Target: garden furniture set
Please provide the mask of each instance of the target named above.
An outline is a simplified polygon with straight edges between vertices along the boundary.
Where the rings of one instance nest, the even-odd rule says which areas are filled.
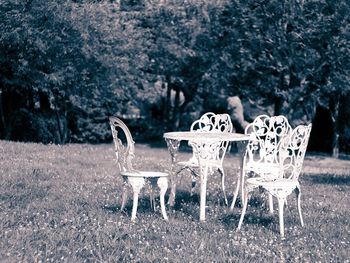
[[[177,177],[183,171],[188,170],[192,176],[192,189],[198,176],[200,181],[200,221],[205,220],[206,195],[207,178],[217,171],[221,174],[221,185],[225,204],[228,205],[225,187],[225,173],[223,165],[224,158],[230,142],[237,142],[240,158],[239,172],[232,202],[230,206],[231,211],[234,207],[240,190],[241,193],[242,211],[237,230],[241,228],[248,204],[250,194],[258,187],[268,191],[270,212],[273,213],[273,197],[277,198],[278,202],[280,229],[280,235],[284,237],[284,227],[283,210],[287,198],[294,190],[297,194],[298,210],[302,227],[303,223],[300,201],[300,185],[298,180],[305,154],[312,125],[299,125],[293,130],[283,115],[270,117],[266,115],[260,115],[250,124],[246,128],[244,134],[232,132],[233,128],[230,116],[226,114],[215,114],[208,111],[192,124],[189,131],[165,132],[164,136],[171,158],[171,169],[170,173],[154,171],[138,171],[133,168],[132,161],[135,155],[135,143],[127,126],[118,117],[109,117],[115,148],[116,158],[123,181],[123,189],[121,211],[125,208],[129,188],[131,187],[133,192],[133,203],[131,219],[136,220],[139,192],[146,184],[150,186],[151,206],[155,209],[154,194],[155,185],[159,187],[160,205],[163,218],[168,220],[165,208],[165,194],[168,188],[168,180],[171,186],[168,204],[173,207],[175,201]],[[183,161],[177,160],[177,155],[181,141],[187,141],[192,148],[193,154],[189,160]]]

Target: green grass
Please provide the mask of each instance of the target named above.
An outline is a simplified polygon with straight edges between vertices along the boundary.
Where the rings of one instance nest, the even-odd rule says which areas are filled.
[[[302,205],[305,227],[300,227],[294,194],[288,201],[288,206],[285,210],[285,239],[281,239],[278,230],[278,214],[269,215],[266,208],[264,196],[257,192],[250,201],[246,216],[241,231],[235,232],[241,209],[237,205],[231,214],[223,203],[218,177],[210,178],[208,186],[207,217],[206,222],[199,222],[199,211],[198,194],[189,197],[190,183],[189,176],[183,175],[178,188],[176,204],[173,209],[167,208],[169,223],[163,220],[158,207],[155,213],[150,208],[147,190],[142,193],[136,222],[130,222],[131,204],[130,199],[125,212],[120,211],[122,179],[118,174],[114,159],[113,144],[99,145],[46,145],[0,141],[1,170],[0,175],[0,262],[210,262],[349,262],[350,254],[350,161],[340,160],[319,156],[307,156],[304,165],[303,174],[301,178],[302,192]],[[136,149],[136,168],[170,171],[170,158],[166,148],[153,148],[146,145],[139,145]],[[238,157],[234,154],[229,154],[226,159],[227,189],[231,200],[237,171]],[[190,156],[189,152],[181,154],[184,158]]]

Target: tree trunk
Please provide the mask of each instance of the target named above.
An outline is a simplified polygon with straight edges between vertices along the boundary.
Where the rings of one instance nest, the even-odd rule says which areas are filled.
[[[62,143],[62,139],[63,137],[62,133],[61,122],[58,110],[55,109],[55,114],[56,118],[57,126],[59,137],[59,142],[57,143]]]
[[[170,76],[166,76],[166,87],[167,89],[166,94],[166,98],[164,107],[165,119],[165,127],[166,131],[171,130],[171,126],[170,123],[172,118],[171,117],[171,89]]]
[[[53,104],[54,102],[54,111],[56,119],[57,128],[58,134],[59,135],[58,142],[59,144],[64,143],[65,139],[63,138],[65,137],[63,132],[63,128],[64,129],[61,121],[57,98],[53,92],[52,92],[51,96],[52,95],[54,99]]]
[[[0,115],[1,121],[0,134],[0,138],[4,138],[5,137],[6,125],[4,116],[2,100],[2,89],[0,89]]]
[[[278,96],[277,98],[276,96],[274,107],[274,115],[276,116],[282,114],[282,111],[284,103],[284,98],[280,96]]]
[[[333,129],[332,140],[332,157],[337,158],[339,157],[339,100],[340,102],[339,96],[336,96],[336,94],[333,98],[331,107],[332,125]]]
[[[285,92],[288,88],[290,84],[290,75],[285,72],[287,71],[283,70],[280,74],[279,84],[278,91],[275,96],[274,114],[277,116],[283,114],[283,110],[284,104],[286,100],[285,96]]]
[[[179,129],[178,128],[179,120],[179,111],[180,95],[180,89],[178,88],[174,91],[176,92],[175,95],[174,103],[173,114],[173,118],[172,122],[174,125],[175,130]]]

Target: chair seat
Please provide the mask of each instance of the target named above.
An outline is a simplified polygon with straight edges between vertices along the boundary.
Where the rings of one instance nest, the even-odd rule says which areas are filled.
[[[258,177],[253,177],[255,178],[251,178],[247,179],[247,183],[252,184],[257,186],[261,186],[267,188],[293,188],[298,185],[298,181],[296,180],[294,180],[283,178],[272,180],[270,180],[266,178]]]
[[[199,163],[198,162],[194,162],[190,160],[188,161],[183,161],[176,163],[179,165],[186,167],[192,167],[197,168],[199,167]],[[216,167],[222,167],[221,161],[219,160],[209,160],[204,162],[209,167],[215,168]]]
[[[195,162],[191,160],[187,160],[189,161],[181,161],[176,163],[181,166],[192,167],[199,167],[199,166],[198,162]]]
[[[273,178],[279,177],[279,174],[281,170],[279,165],[275,163],[261,162],[260,163],[256,162],[248,162],[245,166],[244,170],[245,169],[247,171],[251,171],[258,174],[264,175],[264,177]]]
[[[293,192],[293,190],[299,186],[299,182],[296,180],[292,180],[283,178],[274,180],[268,180],[264,178],[257,177],[255,178],[249,178],[247,181],[248,184],[253,185],[256,187],[260,186],[267,190],[270,194],[278,198],[285,198]]]
[[[199,167],[199,164],[197,158],[194,156],[192,156],[189,160],[185,161],[181,161],[177,162],[177,164],[185,167]]]
[[[153,178],[167,177],[169,176],[168,173],[161,172],[147,171],[142,171],[134,170],[136,171],[131,171],[121,172],[122,177],[123,176],[134,177]]]

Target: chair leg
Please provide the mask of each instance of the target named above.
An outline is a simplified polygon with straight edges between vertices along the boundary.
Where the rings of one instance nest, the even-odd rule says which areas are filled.
[[[269,208],[270,214],[273,214],[274,213],[273,202],[273,196],[269,193],[268,192],[269,204]]]
[[[156,207],[155,209],[155,199],[153,187],[151,187],[150,192],[150,203],[151,207],[155,212]]]
[[[143,186],[145,181],[144,178],[138,177],[129,177],[129,182],[132,187],[133,191],[133,204],[131,220],[134,221],[135,221],[136,217],[138,203],[138,199],[139,193]]]
[[[237,198],[238,195],[241,182],[241,175],[239,172],[238,177],[236,187],[234,194],[233,200],[231,204],[230,208],[231,212],[234,208]],[[243,203],[243,200],[242,201]]]
[[[178,176],[178,174],[179,174],[184,170],[188,168],[189,167],[185,166],[181,168],[177,171],[176,171],[175,175]]]
[[[228,205],[228,202],[225,189],[225,175],[224,170],[221,166],[221,168],[218,168],[219,173],[220,171],[221,177],[221,181],[222,189],[224,197],[224,201],[226,206]]]
[[[196,179],[197,175],[194,170],[189,168],[189,169],[191,173],[191,188],[190,195],[192,198],[196,184]]]
[[[150,204],[152,210],[153,208],[154,212],[156,208],[155,201],[155,196],[154,191],[155,187],[157,184],[157,180],[158,179],[150,177],[152,178],[145,178],[145,184],[147,181],[148,187],[149,185],[150,197]]]
[[[242,200],[243,204],[242,212],[240,218],[239,223],[237,229],[237,231],[240,230],[240,229],[242,225],[245,214],[247,209],[248,201],[248,191],[245,191],[244,200]]]
[[[121,211],[124,210],[128,197],[128,189],[127,182],[124,182],[123,189],[122,198]]]
[[[301,191],[300,186],[297,186],[296,190],[297,200],[298,211],[300,219],[301,225],[303,228],[304,224],[304,223],[301,210]]]
[[[279,216],[279,223],[280,233],[281,237],[284,237],[284,217],[283,215],[285,200],[284,198],[278,198],[278,202]]]
[[[138,203],[138,199],[139,191],[138,192],[135,188],[134,190],[133,197],[133,204],[132,213],[131,220],[134,221],[135,221],[136,217]]]
[[[157,182],[158,186],[160,189],[160,201],[161,211],[164,219],[167,220],[169,220],[168,219],[165,208],[165,199],[164,201],[165,194],[168,188],[168,179],[164,177],[160,177]]]
[[[245,185],[244,181],[246,174],[244,170],[241,171],[243,171],[241,176],[241,186],[240,184],[241,190],[241,194],[242,204],[244,207],[244,203],[245,199],[244,200],[245,192]]]
[[[171,179],[171,190],[168,201],[168,204],[172,207],[174,206],[176,195],[176,183],[174,179],[172,177]]]
[[[191,185],[190,196],[192,197],[195,191],[194,190],[196,185],[196,181],[192,180]]]

